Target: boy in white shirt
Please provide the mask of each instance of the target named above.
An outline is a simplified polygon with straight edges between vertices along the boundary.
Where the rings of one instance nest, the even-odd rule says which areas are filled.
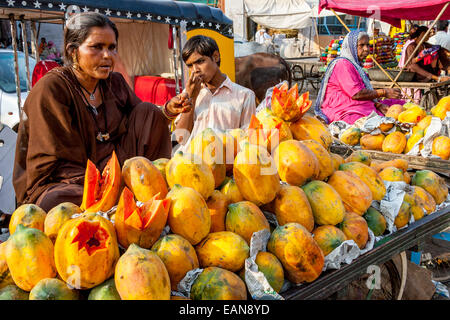
[[[182,51],[182,57],[190,72],[190,77],[185,89],[185,95],[192,100],[194,107],[190,111],[180,114],[175,122],[176,138],[181,145],[179,150],[187,151],[192,138],[206,128],[210,128],[224,132],[231,129],[248,127],[252,116],[256,111],[256,102],[254,92],[231,81],[227,75],[220,71],[220,53],[216,41],[209,37],[199,35],[191,38],[187,41]]]

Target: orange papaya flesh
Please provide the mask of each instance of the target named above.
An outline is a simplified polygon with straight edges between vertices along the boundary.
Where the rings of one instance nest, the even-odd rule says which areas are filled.
[[[309,110],[312,105],[312,101],[310,100],[308,100],[305,105],[304,103],[301,108],[301,113],[304,114]]]
[[[109,237],[107,230],[100,226],[100,222],[96,221],[92,222],[88,221],[82,221],[77,227],[78,233],[73,239],[72,243],[78,242],[78,248],[79,252],[82,248],[85,248],[89,256],[90,256],[97,251],[106,248],[106,244]]]
[[[96,167],[94,163],[88,160],[86,172],[85,177],[85,197],[83,203],[83,208],[87,208],[94,204],[97,200],[100,193],[99,183],[101,179],[100,172]]]
[[[256,117],[255,115],[252,115],[250,123],[248,128],[253,130],[249,130],[249,141],[254,144],[261,145],[263,145],[267,140],[266,134],[264,132],[263,126],[260,122]]]
[[[92,161],[88,160],[88,161],[85,173],[85,180],[82,203],[79,207],[83,210],[86,210],[92,212],[109,210],[114,204],[118,195],[120,185],[121,171],[117,157],[114,150],[111,156],[101,174]]]
[[[170,203],[170,199],[159,200],[160,193],[156,194],[152,199],[144,203],[141,207],[137,206],[134,197],[133,193],[125,186],[123,193],[124,207],[124,220],[126,224],[135,228],[141,231],[148,228],[152,223],[156,219],[161,215],[167,219]]]
[[[142,226],[141,230],[148,228],[153,222],[161,216],[161,212],[163,212],[163,218],[165,215],[165,220],[167,220],[168,213],[170,204],[170,199],[158,200],[157,198],[158,194],[149,202],[147,202],[141,207],[141,211],[144,216],[142,219]]]

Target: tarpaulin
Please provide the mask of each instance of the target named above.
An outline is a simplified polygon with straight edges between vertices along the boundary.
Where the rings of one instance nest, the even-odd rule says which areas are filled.
[[[268,28],[281,29],[301,29],[312,25],[312,21],[311,19],[312,15],[311,8],[305,0],[287,0],[283,1],[265,0],[244,0],[246,15],[255,22]]]
[[[401,27],[401,19],[410,20],[415,20],[424,21],[435,20],[448,0],[363,0],[320,0],[319,10],[328,9],[333,9],[337,12],[341,12],[356,16],[368,17],[386,22],[397,27]],[[450,20],[450,6],[449,6],[439,20]]]

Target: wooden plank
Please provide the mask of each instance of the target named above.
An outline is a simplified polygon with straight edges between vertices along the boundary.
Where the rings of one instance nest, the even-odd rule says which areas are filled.
[[[434,159],[426,158],[419,156],[414,156],[402,154],[397,154],[379,151],[371,150],[363,150],[370,154],[374,160],[380,160],[387,161],[395,159],[402,159],[407,160],[409,164],[409,168],[419,170],[427,169],[433,171],[442,173],[450,176],[450,160]],[[330,148],[331,152],[339,154],[345,157],[351,154],[355,150],[349,146],[339,145],[332,144]]]
[[[450,85],[450,80],[446,80],[448,81],[436,82],[398,82],[399,86],[402,87],[406,88],[423,89],[430,89]],[[391,86],[392,82],[376,81],[371,81],[372,86],[375,88],[387,88]]]

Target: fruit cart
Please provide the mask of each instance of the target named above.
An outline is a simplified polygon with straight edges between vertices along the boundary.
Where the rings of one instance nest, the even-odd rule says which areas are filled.
[[[100,288],[113,283],[119,299],[171,299],[175,296],[195,300],[325,299],[378,266],[390,278],[383,283],[390,292],[387,298],[401,299],[406,286],[407,262],[406,250],[420,245],[425,238],[449,226],[450,209],[447,185],[434,172],[416,173],[414,188],[421,185],[430,191],[429,198],[419,202],[394,184],[385,184],[367,164],[349,159],[328,152],[333,137],[324,124],[306,113],[312,103],[307,94],[299,95],[296,85],[289,89],[287,84],[273,90],[274,102],[271,108],[258,111],[247,130],[239,128],[232,133],[216,133],[209,127],[193,138],[193,156],[180,152],[168,159],[162,158],[152,161],[143,157],[129,158],[121,167],[114,151],[102,173],[88,160],[85,177],[95,176],[84,184],[83,200],[80,205],[62,202],[47,212],[32,204],[23,204],[13,212],[9,220],[0,221],[0,233],[6,227],[10,234],[3,257],[0,250],[0,275],[11,275],[7,294],[17,287],[29,293],[30,300],[40,293],[49,279],[70,294],[92,295]],[[205,162],[197,163],[196,159],[232,147],[234,163]],[[36,259],[39,247],[31,248],[32,253],[24,255],[20,239],[36,239],[23,234],[38,236],[47,260]],[[36,266],[40,273],[28,283],[21,282],[21,275],[28,277],[25,266]],[[274,135],[267,136],[265,130],[276,128],[283,141],[278,143]],[[266,159],[271,159],[273,154],[276,170],[268,170]],[[137,284],[126,279],[138,279],[135,274],[147,279]],[[70,276],[71,266],[78,266],[77,276]],[[400,252],[401,268],[395,263]],[[315,134],[313,139],[304,139],[309,134]],[[82,292],[72,291],[65,283]],[[94,198],[99,186],[100,196]],[[0,242],[7,237],[0,234]],[[216,287],[208,291],[204,286]]]
[[[325,299],[348,284],[362,275],[366,274],[369,266],[374,265],[379,265],[386,263],[390,275],[392,288],[392,295],[393,299],[397,299],[402,290],[401,280],[402,276],[398,272],[390,260],[394,256],[418,245],[425,239],[441,231],[450,225],[450,206],[429,215],[420,220],[413,223],[406,228],[398,231],[376,243],[373,249],[355,259],[352,263],[337,270],[326,271],[317,279],[311,283],[303,285],[299,288],[293,288],[287,291],[282,294],[285,299],[305,300],[314,299]]]
[[[294,81],[298,83],[299,88],[299,92],[301,92],[304,86],[307,87],[308,83],[315,89],[319,88],[325,69],[325,63],[319,60],[319,58],[314,56],[314,57],[289,58],[285,58],[286,62],[290,65]]]
[[[436,24],[438,20],[449,20],[450,14],[448,9],[450,2],[443,0],[432,0],[424,2],[418,0],[410,1],[393,5],[390,1],[348,1],[344,3],[330,0],[320,0],[319,10],[328,9],[333,12],[349,33],[350,30],[338,15],[335,11],[359,16],[375,18],[397,27],[401,27],[401,20],[417,20],[421,21],[428,20],[434,20],[425,35],[419,42],[417,46],[404,65],[394,77],[391,77],[375,59],[374,61],[383,73],[389,78],[389,82],[383,83],[371,83],[376,88],[392,88],[395,86],[398,88],[409,88],[425,91],[420,105],[427,104],[435,97],[428,97],[436,94],[435,86],[447,89],[448,83],[437,84],[435,83],[398,83],[399,80],[406,68],[405,68],[416,55],[420,47]]]

